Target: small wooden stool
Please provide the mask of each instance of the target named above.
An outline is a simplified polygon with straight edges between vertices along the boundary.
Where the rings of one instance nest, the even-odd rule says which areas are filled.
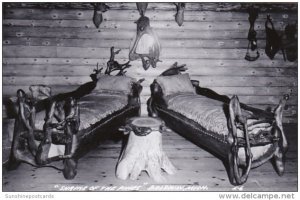
[[[164,122],[156,118],[144,117],[136,117],[128,120],[126,126],[119,129],[125,133],[123,134],[130,134],[129,137],[128,142],[122,153],[117,165],[116,176],[121,179],[126,180],[129,175],[131,180],[136,180],[139,175],[144,169],[152,179],[153,178],[156,182],[161,182],[165,180],[161,173],[161,169],[162,169],[169,174],[174,174],[176,171],[176,169],[170,161],[165,153],[162,148],[162,137],[161,132],[165,127]]]

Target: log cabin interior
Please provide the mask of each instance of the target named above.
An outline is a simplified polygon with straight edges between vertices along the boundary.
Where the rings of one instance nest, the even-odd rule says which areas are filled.
[[[184,65],[190,78],[197,81],[201,87],[208,88],[219,94],[231,97],[237,95],[240,103],[263,110],[274,110],[284,95],[290,96],[283,108],[282,123],[289,147],[285,157],[285,170],[283,176],[278,176],[271,161],[251,170],[247,180],[241,188],[245,191],[297,191],[298,173],[298,86],[297,33],[298,7],[297,3],[188,3],[151,3],[138,6],[134,3],[107,3],[103,4],[81,3],[3,3],[2,84],[2,135],[3,191],[66,191],[78,186],[79,190],[91,191],[128,190],[148,191],[155,190],[168,190],[167,184],[170,190],[176,191],[181,186],[187,190],[206,191],[231,191],[234,187],[228,176],[227,165],[212,152],[179,135],[167,123],[162,132],[161,145],[156,147],[141,142],[139,148],[144,149],[148,147],[162,152],[165,160],[170,163],[162,174],[164,179],[161,183],[154,174],[143,171],[130,180],[122,176],[123,168],[116,170],[126,135],[121,132],[114,133],[97,142],[96,147],[82,155],[77,165],[77,176],[68,179],[61,175],[66,173],[56,169],[62,163],[50,167],[34,166],[24,163],[13,170],[6,169],[12,150],[17,118],[10,109],[11,100],[18,96],[20,89],[29,94],[31,85],[40,85],[51,88],[51,96],[72,91],[92,80],[90,74],[99,72],[101,68],[106,69],[109,60],[131,65],[119,72],[135,79],[142,90],[139,94],[140,114],[143,118],[148,115],[149,107],[146,102],[152,95],[150,86],[156,78],[177,62],[178,66]],[[137,20],[144,15],[150,20],[151,31],[157,36],[149,42],[157,45],[149,55],[149,60],[144,61],[138,56],[133,59],[129,58],[137,33]],[[266,33],[266,23],[268,14],[272,21],[271,31],[278,36],[276,45],[272,47],[274,41]],[[254,43],[249,36],[251,7],[258,13],[252,26],[255,30]],[[297,29],[290,38],[286,30],[287,25],[293,25]],[[210,108],[210,104],[204,102],[203,107]],[[143,51],[143,44],[135,48]],[[79,102],[81,115],[84,111]],[[150,137],[154,132],[140,138]],[[271,53],[267,50],[267,46],[271,48]],[[98,102],[98,106],[107,106]],[[174,167],[177,172],[171,173]]]

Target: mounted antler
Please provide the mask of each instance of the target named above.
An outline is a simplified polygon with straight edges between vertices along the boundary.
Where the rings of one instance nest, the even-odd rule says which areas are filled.
[[[161,75],[162,76],[169,76],[174,75],[181,74],[181,72],[183,72],[187,70],[186,66],[185,68],[186,64],[178,65],[180,66],[176,65],[179,63],[175,62],[170,68],[164,71]]]
[[[99,29],[100,24],[102,23],[103,19],[102,13],[106,12],[109,8],[109,6],[108,6],[104,3],[92,3],[93,7],[94,5],[94,10],[93,21],[97,29],[98,27]]]
[[[98,74],[101,74],[101,72],[103,68],[102,66],[99,70],[99,65],[97,62],[97,68],[93,70],[94,73],[90,75],[91,79],[95,82],[97,82],[98,78]]]
[[[177,11],[175,15],[175,20],[179,26],[183,26],[182,25],[184,21],[184,15],[185,3],[174,3],[176,6]]]
[[[115,62],[115,55],[116,55],[122,50],[120,49],[114,52],[114,47],[111,47],[110,51],[111,51],[110,59],[107,63],[107,68],[105,72],[105,74],[111,75],[110,74],[114,71],[120,70],[119,71],[116,75],[119,76],[121,76],[125,74],[127,72],[124,70],[128,68],[132,65],[128,64],[131,62],[129,61],[123,64],[119,64],[116,60]]]

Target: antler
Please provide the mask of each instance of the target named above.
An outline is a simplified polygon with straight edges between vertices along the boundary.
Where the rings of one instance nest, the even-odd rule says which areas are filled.
[[[178,64],[176,61],[170,68],[164,71],[161,75],[162,76],[167,76],[181,74],[181,72],[183,72],[187,70],[186,66],[185,68],[186,64],[178,65]]]
[[[117,76],[121,76],[125,74],[127,72],[124,70],[128,68],[132,65],[128,64],[131,62],[129,61],[123,64],[119,64],[118,62],[113,59],[115,59],[115,55],[120,54],[118,53],[122,50],[120,49],[116,51],[114,51],[114,47],[111,47],[110,52],[111,50],[111,54],[110,59],[107,63],[107,68],[105,72],[105,74],[106,74],[110,75],[111,73],[111,72],[119,70],[119,73],[118,71]]]
[[[89,76],[91,77],[93,81],[97,81],[98,79],[97,75],[100,74],[101,74],[101,72],[103,68],[102,66],[99,70],[99,63],[97,63],[97,68],[93,70],[94,73]]]

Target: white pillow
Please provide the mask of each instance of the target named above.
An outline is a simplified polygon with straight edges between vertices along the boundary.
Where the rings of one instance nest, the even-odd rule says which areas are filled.
[[[158,82],[162,89],[164,95],[166,96],[174,94],[187,93],[191,93],[195,94],[195,90],[192,84],[188,74],[178,74],[180,75],[166,76],[160,76],[156,78],[157,83]]]
[[[129,94],[131,91],[132,85],[134,81],[134,79],[126,76],[116,76],[106,75],[102,75],[98,77],[97,85],[95,89],[93,90],[100,92],[106,92],[110,93],[121,92],[127,94]]]

